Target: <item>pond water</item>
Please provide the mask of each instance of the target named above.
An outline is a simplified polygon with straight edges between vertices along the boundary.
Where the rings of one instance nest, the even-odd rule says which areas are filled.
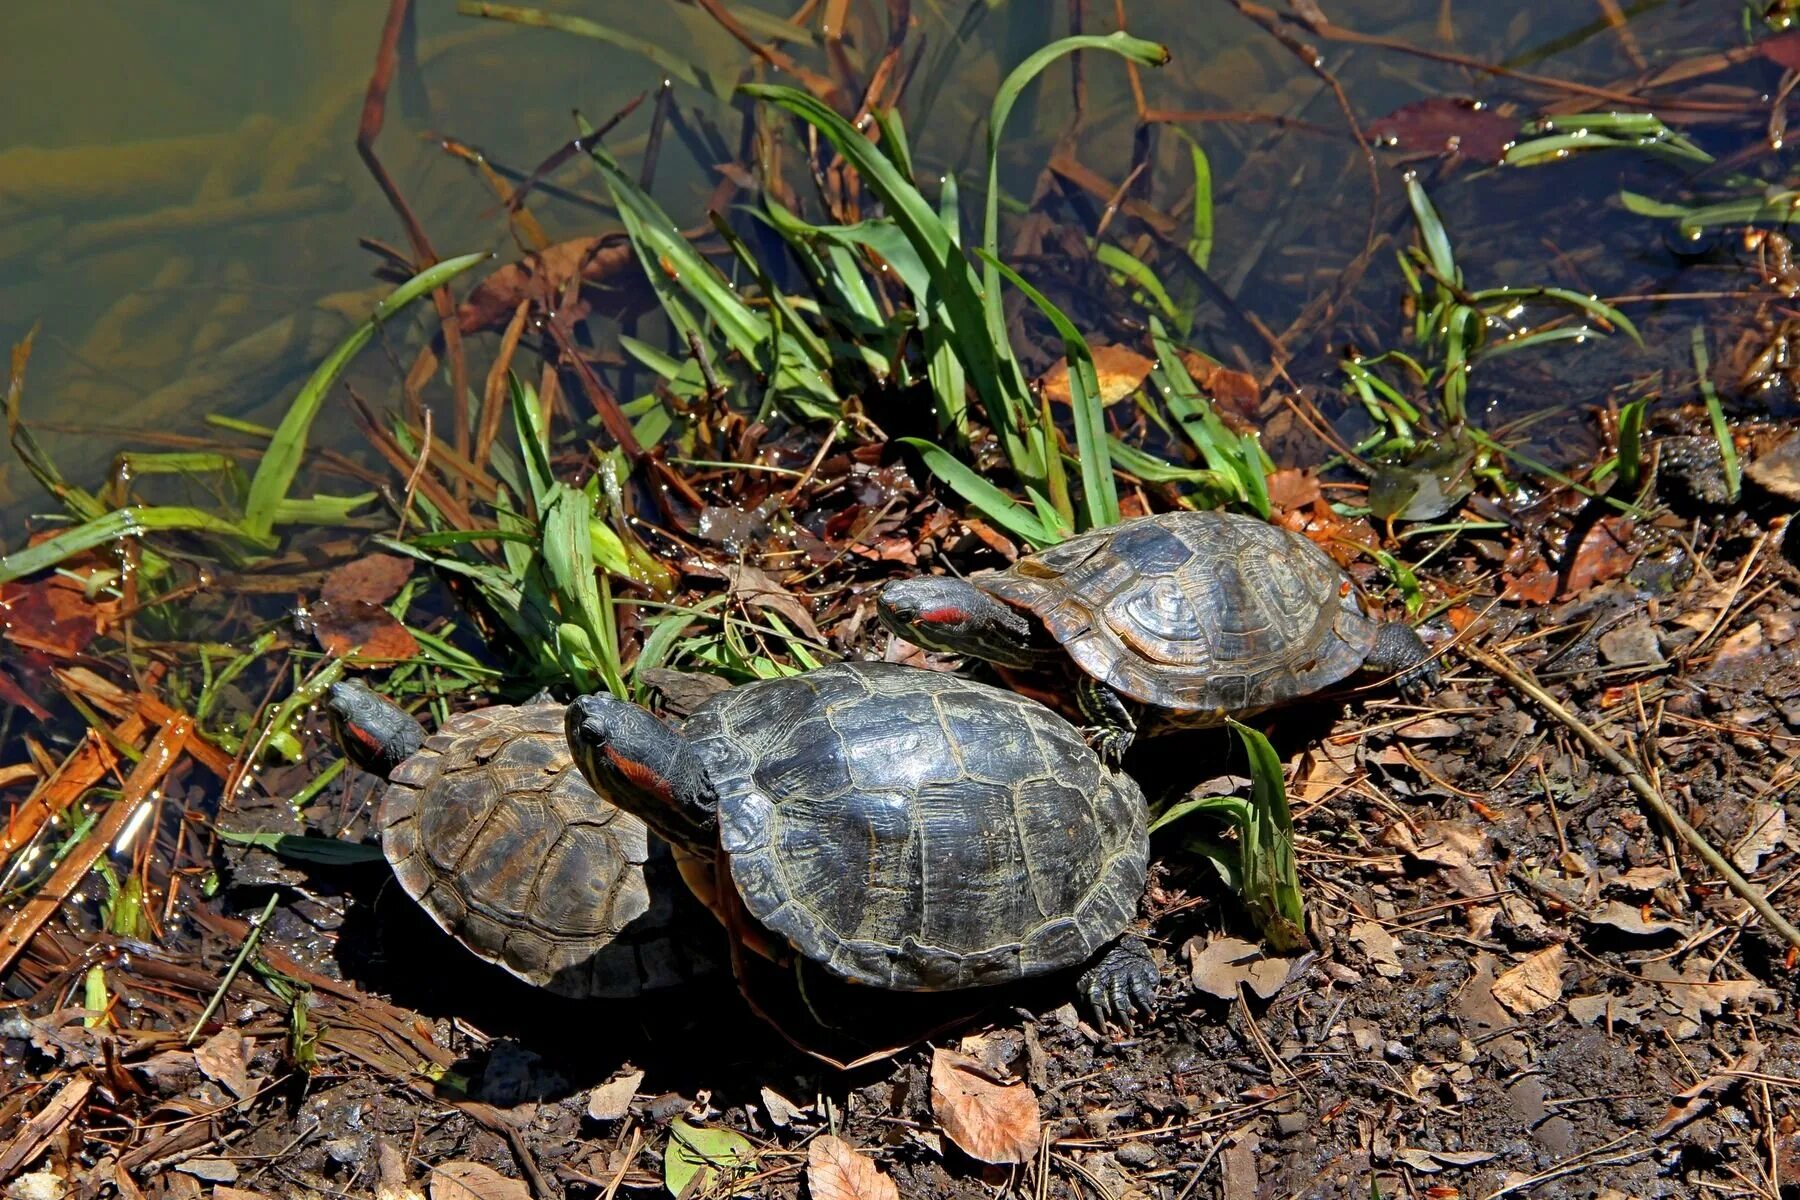
[[[405,233],[354,150],[355,127],[385,17],[382,5],[158,6],[78,1],[10,9],[0,52],[0,331],[11,344],[42,321],[23,411],[71,479],[95,484],[117,446],[205,431],[208,413],[270,423],[379,284],[361,237],[405,248]],[[1160,132],[1141,196],[1169,210],[1193,185],[1188,149],[1171,128],[1192,134],[1211,157],[1218,220],[1212,275],[1241,312],[1271,331],[1286,331],[1359,255],[1369,230],[1410,237],[1393,153],[1371,174],[1331,85],[1365,125],[1407,103],[1439,95],[1472,96],[1528,114],[1547,103],[1605,108],[1607,102],[1471,70],[1445,57],[1492,63],[1598,87],[1627,83],[1699,48],[1742,45],[1748,26],[1738,3],[1469,3],[1464,0],[1339,0],[1324,7],[1361,41],[1327,41],[1286,25],[1295,46],[1316,48],[1322,74],[1227,2],[1125,3],[1131,32],[1168,44],[1172,62],[1141,74],[1147,106],[1192,117]],[[572,110],[598,122],[659,81],[663,71],[643,56],[601,41],[461,14],[444,0],[416,4],[418,70],[401,70],[378,145],[382,159],[441,255],[486,249],[504,261],[519,256],[493,190],[444,139],[479,149],[510,179],[530,169],[573,133]],[[1596,294],[1700,293],[1719,286],[1708,259],[1675,256],[1667,223],[1627,214],[1617,200],[1623,188],[1672,199],[1689,168],[1625,151],[1527,170],[1434,172],[1432,186],[1469,278],[1487,283],[1553,283]],[[1005,70],[1068,28],[1073,7],[1093,33],[1116,27],[1114,5],[915,0],[919,57],[902,106],[922,174],[959,173],[966,220],[978,211],[984,113]],[[734,147],[743,118],[720,98],[752,60],[700,7],[671,0],[558,6],[667,47],[714,87],[676,84],[674,102]],[[1565,348],[1536,358],[1528,375],[1499,379],[1481,403],[1515,416],[1534,406],[1581,409],[1648,366]],[[1392,250],[1382,250],[1330,326],[1298,338],[1297,384],[1327,382],[1333,344],[1390,342],[1401,327]],[[1113,187],[1131,168],[1134,119],[1127,74],[1116,58],[1085,56],[1086,117],[1073,154]],[[1002,181],[1010,196],[1025,198],[1071,122],[1071,71],[1062,63],[1025,97],[1008,127]],[[565,191],[538,194],[532,207],[553,241],[617,228],[592,174],[577,160],[552,174]],[[656,164],[654,192],[681,224],[696,224],[718,174],[672,136]],[[879,55],[887,8],[858,2],[847,9],[846,59],[862,74]],[[1201,314],[1197,342],[1263,365],[1268,350],[1213,306]],[[351,378],[376,407],[393,400],[407,355],[370,353]],[[1756,60],[1718,78],[1722,101],[1773,88],[1779,68]],[[10,460],[0,466],[0,505],[13,514],[41,502],[30,479]],[[609,142],[629,167],[643,155],[649,102]],[[1744,148],[1741,121],[1721,146],[1714,112],[1682,126],[1719,155]],[[318,436],[346,448],[359,440],[350,420],[327,419]],[[818,44],[791,49],[822,70],[827,56]],[[1371,40],[1399,42],[1440,57],[1404,53]]]

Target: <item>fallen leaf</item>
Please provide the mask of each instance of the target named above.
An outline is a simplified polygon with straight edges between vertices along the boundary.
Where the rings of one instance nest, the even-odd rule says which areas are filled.
[[[1567,575],[1567,586],[1563,596],[1572,597],[1592,586],[1623,576],[1636,564],[1638,554],[1630,548],[1634,524],[1630,517],[1608,517],[1600,518],[1588,531],[1578,547]]]
[[[1640,907],[1615,900],[1608,900],[1603,903],[1586,918],[1590,923],[1602,925],[1636,936],[1654,936],[1686,929],[1685,923],[1647,918]]]
[[[881,1172],[873,1160],[838,1137],[823,1133],[808,1146],[807,1184],[812,1200],[898,1200],[899,1192],[893,1178]]]
[[[618,276],[610,293],[623,297],[642,288],[619,288],[617,284],[638,281],[624,276],[637,273],[635,253],[630,242],[623,237],[607,236],[565,241],[525,256],[522,260],[502,266],[480,282],[458,309],[458,324],[463,334],[505,325],[521,300],[529,299],[545,311],[555,311],[573,321],[579,321],[589,308],[586,297],[598,293],[597,289],[581,289],[573,309],[563,303],[562,290],[578,271],[585,282],[596,283]]]
[[[1517,1016],[1527,1016],[1545,1009],[1561,998],[1562,984],[1560,974],[1566,955],[1563,946],[1554,945],[1534,953],[1496,978],[1491,989],[1495,999]]]
[[[409,1180],[404,1157],[398,1147],[378,1135],[376,1144],[377,1162],[375,1200],[424,1200],[424,1196]]]
[[[1435,1173],[1447,1167],[1467,1167],[1491,1160],[1497,1155],[1493,1152],[1475,1151],[1447,1151],[1403,1146],[1395,1151],[1395,1157],[1422,1173]]]
[[[1503,572],[1501,577],[1505,585],[1500,598],[1504,602],[1512,602],[1537,605],[1546,604],[1556,597],[1557,576],[1544,559],[1538,558],[1523,572],[1517,575]]]
[[[67,1181],[58,1173],[46,1170],[20,1174],[7,1184],[6,1197],[10,1200],[64,1200],[68,1193]]]
[[[617,1075],[606,1083],[596,1087],[590,1092],[586,1112],[591,1119],[603,1121],[619,1120],[625,1116],[645,1074],[643,1070],[630,1070]]]
[[[1118,345],[1104,345],[1091,348],[1103,406],[1111,405],[1132,395],[1142,384],[1155,364],[1152,360],[1127,347]],[[1068,404],[1072,402],[1067,360],[1057,363],[1040,377],[1039,384],[1045,397],[1055,403]]]
[[[356,600],[338,604],[322,601],[310,609],[310,615],[316,640],[327,653],[341,658],[355,652],[360,660],[405,660],[418,655],[419,648],[412,634],[401,623],[378,604]]]
[[[1627,1000],[1603,993],[1569,999],[1566,1007],[1571,1017],[1578,1023],[1585,1026],[1591,1026],[1610,1016],[1611,1023],[1636,1025],[1641,1015],[1641,1010],[1631,1005]]]
[[[977,1061],[952,1051],[935,1049],[931,1071],[932,1109],[947,1136],[967,1154],[980,1161],[998,1164],[1032,1162],[1039,1150],[1041,1127],[1037,1099],[1026,1083],[1000,1083],[986,1076]]]
[[[521,1181],[508,1178],[486,1165],[470,1161],[457,1160],[441,1164],[433,1169],[430,1179],[430,1200],[533,1200],[528,1186]]]
[[[1463,729],[1455,722],[1445,718],[1426,716],[1409,721],[1395,728],[1396,735],[1411,740],[1436,740],[1460,737]]]
[[[1247,423],[1256,416],[1261,402],[1261,393],[1255,377],[1243,371],[1228,367],[1196,351],[1181,351],[1181,361],[1200,390],[1216,401],[1215,410],[1227,424],[1240,432],[1254,428]]]
[[[669,1141],[664,1153],[664,1182],[671,1195],[680,1197],[696,1175],[700,1176],[695,1194],[705,1194],[712,1191],[722,1172],[739,1173],[754,1169],[755,1149],[743,1135],[727,1129],[696,1126],[678,1117],[671,1122]]]
[[[1678,1040],[1693,1037],[1704,1029],[1704,1018],[1718,1016],[1728,1008],[1738,1008],[1753,1004],[1772,1006],[1779,1002],[1779,994],[1755,980],[1749,979],[1710,980],[1703,967],[1690,974],[1679,974],[1665,962],[1649,962],[1642,969],[1643,976],[1662,989],[1667,1007],[1679,1014],[1680,1019],[1670,1031]]]
[[[812,1105],[799,1105],[767,1086],[762,1086],[759,1091],[764,1110],[771,1123],[779,1127],[787,1127],[797,1117],[811,1113]]]
[[[1247,985],[1259,998],[1267,999],[1275,995],[1286,981],[1291,965],[1288,960],[1267,956],[1261,946],[1237,938],[1221,936],[1213,939],[1201,947],[1197,938],[1187,942],[1182,951],[1189,961],[1190,981],[1197,990],[1224,1000],[1236,1000],[1239,995],[1239,984]]]
[[[1452,97],[1430,97],[1409,103],[1368,125],[1368,136],[1400,150],[1459,155],[1484,163],[1498,163],[1504,158],[1507,148],[1517,140],[1520,128],[1515,120],[1502,116],[1480,102]]]
[[[223,1086],[240,1100],[251,1093],[246,1062],[252,1044],[235,1029],[226,1028],[209,1038],[194,1050],[194,1058],[203,1074]]]
[[[1778,444],[1762,453],[1744,469],[1746,477],[1773,494],[1786,500],[1800,500],[1800,434],[1789,434]]]
[[[725,568],[729,594],[736,600],[773,612],[786,620],[796,633],[815,641],[823,640],[810,612],[795,595],[768,574],[757,568],[741,564],[731,564]]]
[[[1746,874],[1754,873],[1764,857],[1778,849],[1785,841],[1787,818],[1783,807],[1760,801],[1751,804],[1752,827],[1734,849],[1731,857],[1733,865]]]
[[[1403,970],[1398,954],[1400,943],[1386,928],[1372,921],[1359,921],[1352,925],[1348,934],[1349,940],[1361,947],[1368,956],[1378,974],[1391,978],[1399,977]]]
[[[210,1200],[270,1200],[266,1193],[257,1191],[221,1185],[215,1185],[211,1191]]]
[[[1714,1096],[1738,1084],[1744,1073],[1754,1071],[1760,1063],[1763,1053],[1763,1044],[1751,1042],[1742,1057],[1731,1064],[1729,1070],[1710,1076],[1675,1096],[1663,1117],[1650,1132],[1651,1138],[1660,1139],[1678,1130],[1712,1110]]]
[[[232,1160],[214,1156],[199,1156],[184,1160],[174,1166],[175,1170],[212,1183],[233,1183],[240,1175],[239,1166]]]
[[[1306,507],[1320,500],[1322,493],[1318,477],[1314,472],[1293,468],[1284,468],[1267,476],[1266,487],[1271,504],[1278,510],[1284,512]]]
[[[117,600],[90,599],[79,581],[61,574],[34,582],[0,584],[0,629],[13,644],[63,658],[78,656],[92,642],[120,606]]]
[[[1676,872],[1671,868],[1659,864],[1629,868],[1606,880],[1610,885],[1633,891],[1650,892],[1676,881]]]
[[[1609,630],[1598,639],[1600,653],[1607,663],[1616,666],[1658,666],[1665,662],[1657,632],[1646,621],[1632,621]]]
[[[329,572],[321,588],[321,599],[336,604],[359,600],[373,604],[384,604],[398,594],[412,572],[413,560],[402,556],[373,553],[343,564]]]
[[[1759,41],[1754,47],[1761,56],[1787,70],[1800,70],[1800,30],[1790,30]]]
[[[1740,666],[1762,655],[1767,649],[1760,622],[1752,622],[1723,639],[1713,657],[1710,669],[1715,672]]]

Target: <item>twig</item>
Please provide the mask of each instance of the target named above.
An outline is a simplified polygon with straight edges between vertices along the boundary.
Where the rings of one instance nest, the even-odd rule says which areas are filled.
[[[264,927],[271,917],[278,899],[278,895],[271,895],[261,915],[251,926],[237,955],[184,1041],[184,1045],[191,1045],[222,1002],[228,989],[259,941]]]
[[[1534,700],[1616,769],[1645,804],[1724,880],[1733,892],[1752,907],[1777,932],[1792,945],[1800,949],[1800,931],[1779,914],[1761,890],[1750,882],[1671,806],[1633,761],[1605,741],[1594,729],[1563,706],[1525,672],[1503,656],[1467,644],[1460,649],[1463,654],[1498,675],[1510,685]]]
[[[92,1081],[83,1077],[74,1077],[65,1082],[44,1107],[26,1122],[0,1155],[0,1179],[11,1179],[19,1169],[31,1162],[73,1118],[85,1102],[93,1087]]]
[[[416,461],[408,477],[394,538],[399,541],[403,538],[418,484],[429,460],[433,441],[433,423],[432,410],[428,407],[423,410],[423,433]]]

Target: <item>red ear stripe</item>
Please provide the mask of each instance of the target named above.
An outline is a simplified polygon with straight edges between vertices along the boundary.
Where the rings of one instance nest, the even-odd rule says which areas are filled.
[[[943,606],[922,611],[917,619],[921,621],[934,624],[957,623],[966,621],[970,618],[967,610],[953,606]]]
[[[606,757],[625,778],[644,790],[666,801],[672,799],[673,793],[667,780],[645,764],[622,756],[609,745],[604,750]]]
[[[355,740],[373,751],[380,752],[383,747],[375,734],[363,727],[348,723],[345,727]]]

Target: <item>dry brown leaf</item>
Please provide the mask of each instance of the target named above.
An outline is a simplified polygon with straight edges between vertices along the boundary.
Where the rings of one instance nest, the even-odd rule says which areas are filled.
[[[356,652],[360,660],[405,660],[418,654],[419,648],[411,632],[380,605],[354,599],[337,605],[323,600],[310,610],[316,640],[327,653],[341,657]]]
[[[591,1119],[605,1121],[617,1120],[625,1116],[645,1074],[643,1070],[630,1070],[617,1075],[606,1083],[596,1087],[589,1094],[587,1114]]]
[[[403,1155],[398,1147],[378,1135],[376,1144],[377,1162],[375,1200],[425,1200],[422,1192],[409,1180]]]
[[[1248,430],[1247,420],[1256,416],[1261,400],[1261,393],[1255,377],[1241,370],[1231,368],[1195,351],[1183,351],[1180,358],[1190,375],[1201,390],[1216,401],[1215,410],[1226,423],[1241,432]]]
[[[1576,595],[1590,587],[1624,575],[1636,564],[1638,555],[1631,547],[1634,522],[1630,517],[1601,517],[1582,539],[1569,570],[1565,597]]]
[[[1270,501],[1276,510],[1284,512],[1304,508],[1322,499],[1322,492],[1318,476],[1312,472],[1295,468],[1285,468],[1268,475],[1266,485]]]
[[[430,1200],[532,1200],[531,1192],[525,1183],[507,1177],[483,1164],[461,1160],[444,1163],[434,1168],[430,1178]]]
[[[251,1091],[246,1064],[251,1045],[236,1029],[222,1029],[195,1049],[194,1058],[203,1074],[223,1086],[239,1099],[245,1098]]]
[[[1497,1156],[1494,1152],[1476,1151],[1449,1151],[1410,1147],[1404,1147],[1395,1150],[1395,1156],[1414,1169],[1427,1174],[1434,1173],[1448,1167],[1467,1167],[1487,1161]]]
[[[1398,956],[1399,942],[1385,927],[1371,921],[1359,921],[1351,926],[1348,936],[1350,940],[1360,946],[1368,956],[1377,973],[1388,978],[1398,977],[1404,972]]]
[[[1507,148],[1519,137],[1518,120],[1501,115],[1480,102],[1455,97],[1433,96],[1408,103],[1368,125],[1369,138],[1404,151],[1438,154],[1459,154],[1474,161],[1491,164],[1501,162]]]
[[[820,642],[822,637],[810,612],[795,595],[772,577],[757,568],[741,564],[731,564],[725,568],[729,593],[735,600],[773,612],[785,620],[798,635]]]
[[[334,604],[358,600],[373,604],[383,604],[397,595],[412,573],[413,560],[402,556],[372,553],[346,563],[332,570],[326,577],[321,588],[321,598]]]
[[[270,1200],[266,1193],[222,1185],[218,1185],[211,1190],[211,1200]]]
[[[1781,846],[1786,839],[1787,821],[1785,810],[1781,806],[1759,801],[1751,805],[1751,829],[1734,849],[1731,856],[1733,865],[1746,874],[1753,873],[1760,865],[1763,858]]]
[[[1286,959],[1267,957],[1260,946],[1244,940],[1230,937],[1218,937],[1201,947],[1197,938],[1192,940],[1182,948],[1190,963],[1190,980],[1196,989],[1220,999],[1234,1000],[1239,997],[1239,984],[1247,985],[1259,997],[1265,999],[1273,996],[1285,982],[1292,964]]]
[[[1462,735],[1462,729],[1456,722],[1440,717],[1425,716],[1407,722],[1397,727],[1395,733],[1400,737],[1412,740],[1434,740],[1454,738]]]
[[[1800,434],[1789,433],[1781,442],[1761,454],[1745,468],[1745,475],[1767,491],[1787,500],[1800,500]]]
[[[1562,946],[1554,945],[1534,953],[1517,965],[1502,973],[1494,982],[1491,989],[1494,997],[1516,1016],[1527,1016],[1542,1010],[1559,1001],[1562,991],[1561,970],[1567,954]]]
[[[1603,925],[1632,935],[1650,937],[1686,929],[1685,923],[1648,917],[1640,907],[1615,900],[1607,900],[1587,918],[1591,923]]]
[[[1041,1135],[1037,1097],[1025,1083],[1000,1083],[986,1076],[977,1060],[939,1048],[933,1054],[931,1073],[932,1109],[947,1136],[966,1153],[980,1161],[998,1164],[1029,1162],[1037,1156]]]
[[[1104,345],[1091,348],[1103,405],[1110,405],[1128,397],[1140,387],[1154,365],[1152,360],[1127,347],[1116,345]],[[1067,361],[1060,361],[1040,377],[1039,384],[1046,398],[1055,403],[1070,404],[1072,400]]]
[[[899,1200],[897,1185],[893,1179],[879,1170],[874,1160],[838,1137],[824,1134],[812,1140],[808,1149],[807,1183],[812,1200]]]

